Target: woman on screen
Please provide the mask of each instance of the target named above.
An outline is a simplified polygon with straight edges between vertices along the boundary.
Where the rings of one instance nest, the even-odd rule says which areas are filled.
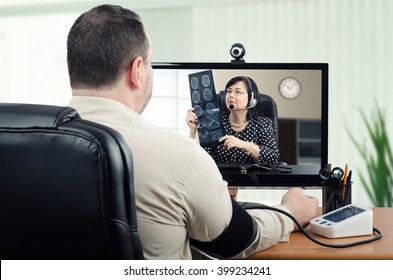
[[[258,89],[254,81],[250,78],[243,76],[238,76],[229,80],[225,87],[226,96],[225,102],[230,114],[222,114],[222,120],[226,135],[219,140],[221,144],[213,148],[205,148],[209,154],[213,157],[216,162],[264,163],[271,164],[278,164],[279,158],[279,152],[272,121],[268,118],[257,115],[255,94],[259,94]],[[190,108],[187,112],[186,122],[190,129],[190,137],[198,139],[197,126],[197,122],[198,118],[194,112],[194,108]]]
[[[243,76],[238,76],[229,80],[225,87],[226,96],[225,103],[229,111],[228,114],[222,114],[222,120],[226,135],[220,139],[220,145],[210,148],[205,148],[207,152],[211,155],[216,162],[262,163],[271,164],[278,164],[279,160],[279,152],[275,132],[273,128],[272,121],[268,118],[259,115],[256,108],[257,102],[256,96],[259,92],[256,84],[251,78]],[[194,138],[198,140],[197,125],[197,117],[194,112],[194,108],[190,108],[187,112],[186,121],[190,129],[190,137]]]

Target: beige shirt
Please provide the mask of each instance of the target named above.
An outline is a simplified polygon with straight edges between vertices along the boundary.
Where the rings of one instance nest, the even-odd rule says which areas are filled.
[[[69,105],[77,110],[82,118],[109,126],[121,133],[129,144],[133,155],[135,189],[138,225],[144,252],[146,259],[191,259],[191,253],[189,245],[189,237],[203,241],[213,240],[221,234],[230,222],[232,214],[232,207],[226,184],[212,158],[193,140],[177,133],[160,129],[145,120],[138,114],[124,105],[114,100],[104,98],[79,96],[73,97]],[[255,218],[259,228],[259,233],[255,241],[238,257],[243,257],[267,248],[281,241],[288,240],[289,233],[293,230],[293,222],[285,215],[263,210],[253,210],[248,212]],[[279,207],[286,211],[285,207]]]

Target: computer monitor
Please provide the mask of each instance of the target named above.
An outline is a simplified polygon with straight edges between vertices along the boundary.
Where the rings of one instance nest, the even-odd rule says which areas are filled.
[[[256,183],[251,177],[247,180],[239,175],[235,180],[240,180],[245,185],[257,186],[262,185],[284,186],[291,185],[311,186],[320,185],[319,170],[327,164],[328,150],[328,63],[240,63],[236,61],[236,63],[189,62],[153,63],[155,81],[167,77],[172,77],[169,81],[176,84],[167,86],[176,89],[179,84],[189,85],[189,74],[212,69],[216,93],[223,90],[228,80],[235,76],[248,76],[256,82],[259,92],[270,96],[275,100],[278,113],[278,126],[280,161],[294,168],[291,174],[285,173],[269,172],[261,173]],[[189,97],[189,103],[191,108],[191,96],[190,89],[184,86],[183,89]]]

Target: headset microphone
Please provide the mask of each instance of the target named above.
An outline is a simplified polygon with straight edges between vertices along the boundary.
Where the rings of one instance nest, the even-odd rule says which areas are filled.
[[[251,102],[250,106],[248,106],[244,108],[237,108],[239,107],[233,104],[231,104],[229,105],[229,109],[233,110],[231,109],[246,110],[252,108],[256,106],[256,102]]]

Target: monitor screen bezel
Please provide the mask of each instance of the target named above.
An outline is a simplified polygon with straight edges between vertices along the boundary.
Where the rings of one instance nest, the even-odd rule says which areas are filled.
[[[246,63],[243,61],[233,61],[228,63],[220,62],[156,62],[152,63],[153,69],[164,69],[203,70],[209,69],[226,70],[290,70],[317,70],[321,71],[321,123],[321,163],[317,171],[314,167],[312,174],[295,174],[297,179],[293,185],[305,185],[309,186],[313,185],[318,186],[320,185],[320,180],[318,172],[320,168],[325,167],[328,162],[328,63],[262,63]],[[281,186],[291,184],[290,179],[296,177],[286,174],[274,175],[274,180],[280,180],[280,175],[284,178],[282,182],[277,182],[273,185]],[[299,176],[304,178],[299,178]]]

